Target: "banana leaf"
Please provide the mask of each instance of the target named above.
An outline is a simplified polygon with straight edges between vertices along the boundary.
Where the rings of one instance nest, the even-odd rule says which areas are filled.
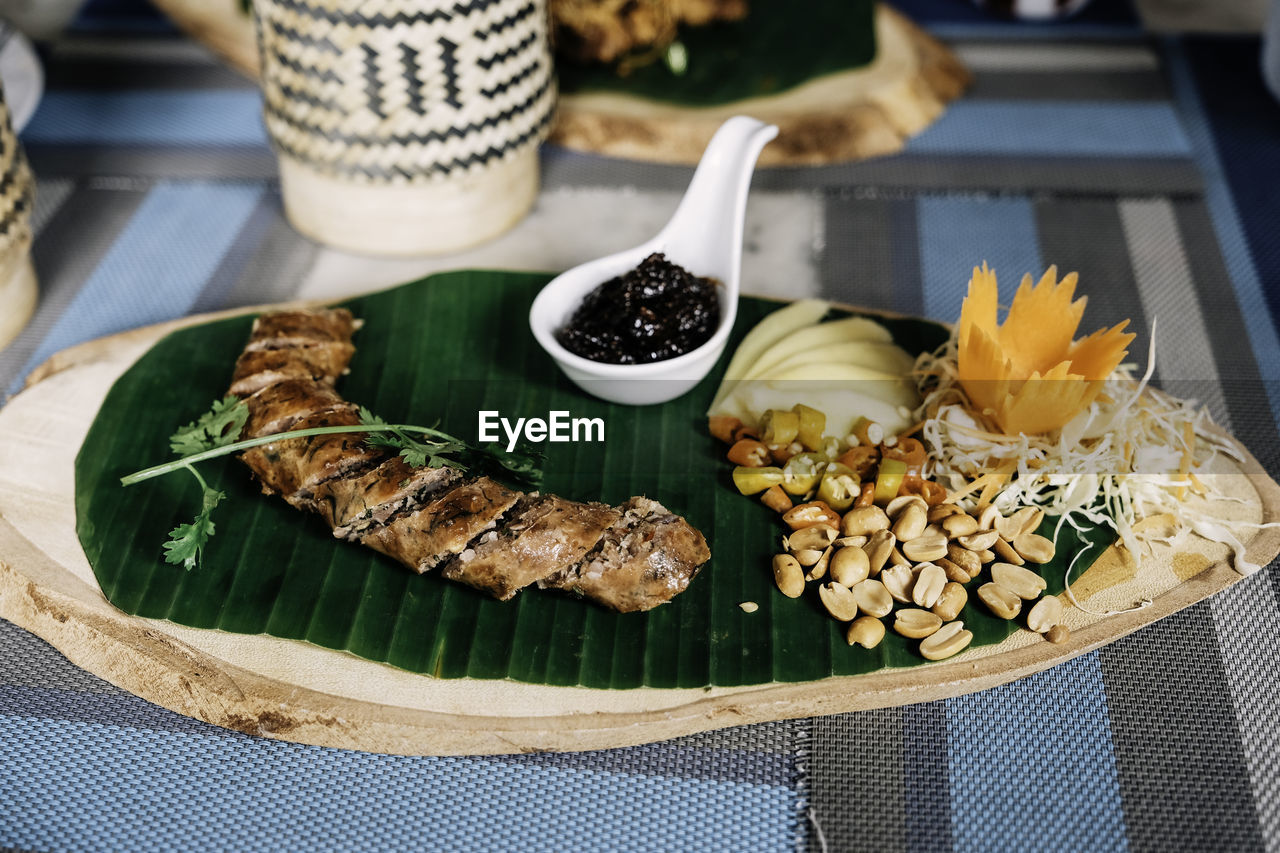
[[[198,627],[300,640],[441,678],[468,677],[599,688],[724,686],[803,681],[925,663],[913,642],[891,633],[874,651],[846,645],[843,626],[825,615],[812,587],[800,600],[785,599],[773,585],[770,561],[783,531],[775,514],[733,489],[723,447],[706,433],[704,414],[735,344],[777,303],[743,298],[733,339],[716,371],[692,391],[665,406],[627,407],[596,400],[569,383],[537,345],[527,327],[527,311],[547,274],[459,270],[344,303],[363,321],[350,373],[338,383],[341,394],[392,422],[432,425],[474,441],[479,409],[498,410],[507,418],[542,416],[553,409],[605,420],[604,443],[546,443],[544,490],[570,498],[618,503],[644,493],[686,517],[707,536],[713,558],[678,599],[646,613],[619,614],[570,595],[529,588],[505,603],[431,574],[419,575],[361,546],[335,540],[322,521],[261,493],[242,464],[228,456],[199,466],[205,480],[228,495],[214,513],[216,531],[195,571],[164,563],[161,548],[170,530],[194,517],[201,497],[193,479],[179,473],[123,488],[120,477],[171,458],[167,437],[223,395],[253,319],[245,315],[174,332],[157,344],[113,384],[75,460],[78,535],[106,598],[126,613]],[[1079,538],[1065,529],[1054,561],[1041,568],[1053,592],[1061,592],[1063,569],[1078,549],[1089,548],[1077,572],[1112,539],[1104,529]],[[945,328],[925,320],[885,320],[896,341],[913,352],[934,348],[945,338]],[[961,616],[979,644],[997,643],[1018,628],[971,604]],[[760,605],[752,614],[737,606],[747,600]]]
[[[822,76],[865,66],[876,57],[875,0],[828,0],[807,3],[801,8],[784,0],[752,0],[749,13],[742,20],[681,28],[678,44],[685,61],[677,65],[658,55],[632,56],[625,63],[633,67],[620,74],[616,62],[609,65],[577,63],[560,59],[556,66],[560,89],[565,94],[615,93],[686,106],[712,106],[779,94]]]

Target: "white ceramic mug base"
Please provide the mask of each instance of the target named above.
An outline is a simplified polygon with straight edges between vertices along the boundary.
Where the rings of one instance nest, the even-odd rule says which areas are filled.
[[[538,151],[534,146],[459,179],[400,184],[360,184],[324,175],[283,153],[279,158],[283,199],[287,218],[299,232],[323,244],[361,254],[396,256],[416,256],[448,253],[486,242],[511,228],[529,211],[536,197],[539,181]]]

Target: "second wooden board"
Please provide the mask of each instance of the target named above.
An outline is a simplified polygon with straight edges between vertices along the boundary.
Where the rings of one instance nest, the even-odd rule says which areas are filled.
[[[563,94],[550,141],[572,148],[619,157],[694,165],[717,127],[730,116],[744,114],[778,125],[779,137],[761,152],[761,166],[825,164],[888,155],[903,149],[907,139],[929,127],[970,84],[970,73],[953,53],[901,14],[882,4],[875,15],[876,58],[865,67],[821,76],[779,94],[711,106],[687,106],[620,93]]]

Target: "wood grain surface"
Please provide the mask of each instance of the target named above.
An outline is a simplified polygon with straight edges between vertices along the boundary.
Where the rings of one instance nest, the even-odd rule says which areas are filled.
[[[502,681],[432,679],[300,642],[206,630],[128,616],[106,602],[75,536],[73,458],[110,384],[153,343],[170,330],[210,318],[201,317],[129,332],[66,350],[33,374],[27,388],[0,410],[0,616],[44,638],[77,665],[138,696],[175,711],[226,728],[296,742],[401,754],[477,754],[598,749],[643,743],[726,726],[930,701],[983,689],[1035,673],[1110,642],[1226,588],[1241,578],[1228,564],[1226,548],[1208,543],[1133,559],[1113,550],[1072,587],[1097,609],[1146,598],[1152,603],[1140,610],[1101,618],[1070,608],[1071,639],[1055,646],[1024,630],[997,646],[974,649],[943,663],[812,682],[731,688],[604,690],[547,687]],[[1233,494],[1247,501],[1248,521],[1280,520],[1280,489],[1246,452],[1243,471],[1221,472]],[[1247,546],[1250,559],[1266,565],[1280,550],[1280,532],[1262,529]]]

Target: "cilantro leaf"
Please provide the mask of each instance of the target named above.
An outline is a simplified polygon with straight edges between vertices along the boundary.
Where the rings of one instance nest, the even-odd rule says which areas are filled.
[[[215,532],[215,526],[211,517],[212,511],[225,496],[223,492],[210,488],[202,483],[202,509],[192,523],[180,525],[169,532],[170,539],[164,543],[165,561],[171,564],[180,565],[189,571],[197,567],[201,558],[203,549]]]
[[[237,397],[229,395],[213,404],[210,410],[170,436],[170,448],[178,456],[188,456],[236,442],[248,418],[248,407]]]
[[[471,450],[466,443],[433,429],[430,436],[422,439],[416,439],[399,429],[392,428],[384,432],[370,432],[365,439],[365,443],[370,446],[396,450],[410,467],[446,467],[465,468],[463,463],[450,457],[459,454],[463,454]],[[374,415],[366,407],[359,407],[361,425],[369,426],[392,427],[386,421]]]
[[[511,451],[506,451],[497,444],[486,445],[482,450],[483,458],[478,461],[500,478],[507,480],[513,485],[523,488],[535,488],[540,487],[543,475],[542,466],[546,454],[523,443]]]

